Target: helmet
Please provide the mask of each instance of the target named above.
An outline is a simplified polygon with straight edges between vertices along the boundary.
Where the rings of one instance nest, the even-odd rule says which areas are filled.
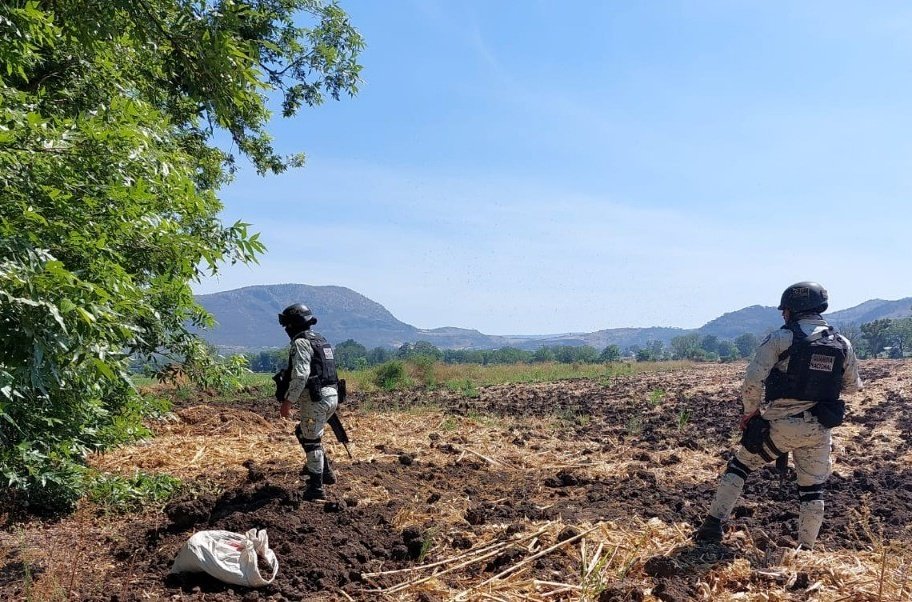
[[[282,312],[278,314],[278,320],[280,325],[284,327],[293,326],[306,327],[316,323],[317,319],[313,315],[311,311],[306,305],[298,303],[286,307]]]
[[[820,283],[804,281],[790,286],[783,292],[778,310],[789,309],[793,314],[811,312],[821,313],[827,309],[828,305],[828,293]]]

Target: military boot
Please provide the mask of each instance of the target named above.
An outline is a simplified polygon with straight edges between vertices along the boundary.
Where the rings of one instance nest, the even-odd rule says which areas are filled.
[[[708,515],[702,524],[696,532],[694,537],[698,542],[713,543],[720,543],[723,537],[723,530],[721,520],[715,517]]]
[[[332,485],[337,482],[335,474],[327,457],[324,454],[323,461],[322,484],[327,485]]]
[[[322,484],[323,480],[323,475],[319,473],[313,473],[308,470],[308,480],[304,495],[304,500],[322,500],[326,499],[325,491]]]

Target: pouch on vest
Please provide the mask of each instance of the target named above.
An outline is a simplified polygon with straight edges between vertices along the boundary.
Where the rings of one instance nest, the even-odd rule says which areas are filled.
[[[810,401],[829,402],[837,399],[842,389],[842,381],[847,350],[843,342],[832,327],[810,336],[805,335],[797,323],[791,322],[781,328],[792,331],[793,335],[792,345],[778,357],[780,362],[788,358],[789,363],[785,373],[777,368],[772,369],[765,380],[765,401],[771,401],[782,398],[791,398]]]
[[[811,414],[815,416],[820,424],[826,428],[833,428],[842,424],[844,419],[845,411],[845,401],[838,399],[834,401],[819,402],[809,410]]]
[[[338,382],[338,378],[333,349],[323,336],[318,333],[307,330],[303,334],[311,344],[313,352],[311,359],[311,377],[317,377],[317,382],[316,386],[318,390],[325,386],[336,386]]]
[[[756,415],[749,420],[742,434],[741,443],[746,450],[754,454],[762,454],[764,441],[768,438],[770,430],[770,422],[758,415]]]

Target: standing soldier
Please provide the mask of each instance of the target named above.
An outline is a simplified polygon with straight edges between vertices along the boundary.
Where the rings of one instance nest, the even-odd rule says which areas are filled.
[[[786,325],[772,333],[761,343],[747,369],[741,393],[744,413],[740,421],[742,447],[730,461],[721,479],[707,517],[695,534],[697,541],[720,542],[723,536],[722,522],[729,517],[742,491],[745,480],[750,472],[788,452],[792,452],[797,475],[800,506],[798,522],[798,544],[807,549],[814,547],[824,516],[823,486],[830,473],[831,429],[842,423],[845,405],[839,394],[857,392],[862,386],[857,367],[857,359],[849,341],[834,330],[820,315],[828,306],[828,293],[819,283],[801,282],[786,288],[778,305]],[[767,404],[761,415],[761,404],[764,400]]]
[[[307,500],[325,499],[324,484],[334,484],[337,480],[322,446],[322,439],[327,422],[337,410],[339,398],[338,393],[339,384],[332,348],[323,336],[309,329],[318,322],[308,307],[302,304],[295,304],[285,308],[277,317],[291,340],[288,367],[284,375],[284,382],[279,383],[277,394],[282,402],[280,413],[283,418],[290,418],[292,402],[299,402],[300,421],[295,430],[295,434],[306,454],[307,486],[304,495]]]

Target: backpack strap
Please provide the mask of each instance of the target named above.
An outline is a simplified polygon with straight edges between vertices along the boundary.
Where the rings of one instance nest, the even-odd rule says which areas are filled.
[[[831,337],[837,335],[833,326],[827,325],[826,329],[810,335],[806,335],[799,325],[797,321],[791,321],[780,328],[792,331],[793,337],[792,344],[786,350],[779,354],[778,359],[779,363],[791,355],[793,347],[796,341],[806,342],[810,343],[819,339],[826,335]]]
[[[807,337],[796,321],[790,321],[780,328],[782,329],[792,331],[793,337],[792,342],[786,350],[779,354],[777,363],[783,361],[791,355],[794,344],[797,340],[805,339]]]

